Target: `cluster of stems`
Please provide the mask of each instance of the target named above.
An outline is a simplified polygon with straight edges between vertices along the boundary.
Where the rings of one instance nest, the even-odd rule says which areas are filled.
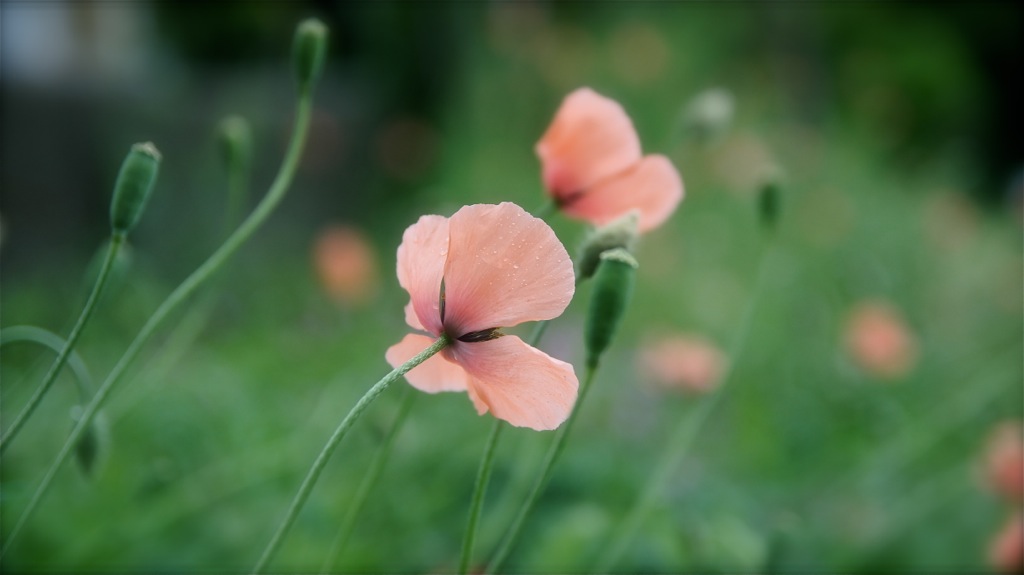
[[[266,221],[287,193],[303,151],[312,110],[312,92],[323,66],[327,30],[320,22],[311,20],[299,25],[292,50],[298,85],[294,131],[277,174],[265,195],[248,217],[235,227],[244,199],[250,152],[248,127],[242,119],[230,118],[220,127],[230,190],[225,220],[229,232],[221,246],[174,290],[145,323],[101,385],[93,391],[87,368],[73,349],[103,293],[128,234],[136,226],[155,184],[161,156],[152,144],[136,144],[128,154],[115,185],[111,210],[111,236],[101,267],[80,315],[66,339],[37,328],[22,327],[0,330],[0,346],[17,342],[30,342],[50,348],[58,354],[40,384],[0,438],[0,454],[9,448],[67,363],[76,376],[83,405],[72,430],[3,543],[1,554],[6,554],[43,499],[58,472],[76,448],[88,466],[95,457],[95,425],[100,410],[146,342],[171,315],[188,301]],[[581,407],[594,382],[604,354],[619,329],[631,298],[637,263],[630,251],[636,237],[637,214],[628,215],[590,236],[578,260],[577,284],[590,279],[593,285],[585,329],[585,371],[574,408],[554,436],[529,491],[485,567],[486,574],[499,572],[513,549],[532,509],[540,498],[564,449]],[[613,568],[685,457],[712,410],[723,398],[724,381],[672,435],[657,467],[622,520],[617,524],[592,569],[603,573]],[[423,351],[379,380],[364,394],[339,423],[312,464],[288,508],[252,570],[258,574],[268,568],[309,497],[331,455],[367,407],[399,378],[452,343],[444,334]],[[412,394],[407,397],[359,486],[322,568],[329,572],[354,525],[359,512],[384,467],[393,441],[410,411]],[[472,565],[476,534],[498,443],[507,424],[497,419],[488,437],[475,480],[458,567],[459,574],[468,573]],[[762,257],[756,284],[731,350],[733,368],[744,346],[763,278],[768,257]],[[778,214],[778,190],[774,182],[762,196],[760,206],[767,228],[773,228]],[[537,346],[549,322],[541,321],[529,339],[529,345]],[[544,218],[555,209],[551,203],[542,210]]]
[[[312,108],[312,92],[321,71],[326,50],[326,29],[320,21],[309,20],[300,24],[296,32],[293,57],[298,82],[298,92],[294,129],[283,161],[265,196],[250,214],[205,261],[170,294],[143,326],[110,373],[81,411],[69,436],[39,483],[12,529],[7,534],[0,556],[8,552],[42,500],[62,466],[86,437],[105,402],[129,366],[149,339],[173,312],[178,309],[223,266],[265,222],[283,199],[292,181],[305,144]],[[94,286],[80,316],[43,381],[19,416],[0,439],[0,450],[6,449],[48,390],[63,367],[102,293],[117,255],[128,233],[138,222],[156,180],[160,157],[153,144],[134,145],[123,165],[115,186],[111,208],[112,235],[109,250]],[[237,174],[231,174],[232,190],[241,190],[244,184]],[[229,163],[229,173],[236,172],[243,162]]]

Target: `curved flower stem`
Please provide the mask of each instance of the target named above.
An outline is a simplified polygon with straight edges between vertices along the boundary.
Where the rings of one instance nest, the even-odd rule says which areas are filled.
[[[15,343],[26,342],[32,343],[46,347],[59,354],[66,346],[66,341],[56,334],[42,328],[27,326],[13,326],[0,330],[0,347]],[[79,354],[73,350],[68,353],[66,362],[74,375],[80,397],[83,403],[91,397],[93,390],[92,379],[84,362]]]
[[[104,288],[117,255],[125,240],[125,234],[114,232],[94,286],[75,324],[42,382],[14,421],[0,439],[0,454],[3,453],[42,400],[66,362],[84,327],[95,308]]]
[[[695,438],[710,414],[722,399],[730,376],[734,373],[737,362],[746,344],[754,311],[759,300],[772,250],[770,246],[767,253],[761,258],[752,295],[747,303],[729,355],[731,367],[716,390],[699,404],[690,417],[681,419],[670,439],[655,470],[626,515],[625,519],[618,524],[608,543],[602,547],[604,551],[598,558],[590,572],[597,573],[607,573],[619,559],[657,499],[663,492],[682,461],[686,456]]]
[[[286,534],[294,522],[333,451],[355,421],[372,401],[382,393],[389,385],[409,371],[440,351],[450,343],[447,336],[442,335],[431,346],[391,372],[371,387],[343,419],[318,455],[295,496],[283,520],[254,568],[253,573],[261,573],[276,552]]]
[[[154,313],[136,336],[83,412],[79,420],[30,500],[18,521],[10,532],[0,554],[0,558],[7,552],[39,503],[62,465],[86,430],[115,384],[141,349],[143,345],[172,311],[181,304],[234,254],[264,223],[284,197],[292,180],[303,151],[311,115],[312,95],[309,90],[302,90],[298,97],[294,131],[282,164],[266,195],[248,217],[222,245],[199,267],[174,290]]]
[[[375,485],[387,461],[394,441],[403,425],[417,395],[415,391],[407,389],[394,420],[378,448],[347,510],[335,539],[321,568],[321,573],[327,573],[331,571],[332,567],[350,535],[356,520],[370,492]]]
[[[576,404],[566,423],[560,428],[546,455],[540,471],[527,498],[524,502],[519,512],[508,529],[502,543],[485,569],[484,573],[494,573],[499,569],[510,551],[518,536],[523,524],[550,478],[552,469],[564,450],[567,438],[587,393],[596,375],[598,363],[588,364],[585,377],[581,386]]]
[[[494,450],[504,424],[503,420],[496,420],[484,452],[479,469],[472,498],[471,509],[466,531],[464,535],[460,565],[460,575],[465,575],[471,556],[476,524],[478,520],[483,500],[483,494],[486,490],[489,480],[493,455]],[[550,320],[543,320],[537,322],[527,342],[531,346],[537,346],[545,332]]]
[[[471,559],[476,527],[490,475],[496,444],[505,426],[503,421],[496,419],[489,436],[477,475],[467,526],[463,542],[459,569],[458,574],[464,575],[468,572],[469,564]]]

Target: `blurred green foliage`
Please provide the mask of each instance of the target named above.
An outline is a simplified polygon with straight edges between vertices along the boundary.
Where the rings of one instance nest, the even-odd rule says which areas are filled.
[[[683,174],[688,196],[673,220],[641,241],[635,298],[551,482],[506,566],[510,572],[576,572],[588,565],[644,484],[673,428],[701,399],[648,386],[635,358],[649,340],[665,333],[697,333],[730,350],[762,256],[774,250],[744,353],[735,359],[721,405],[621,564],[621,572],[984,571],[985,547],[1009,511],[980,481],[985,438],[996,423],[1023,417],[1021,206],[1006,190],[1020,160],[1019,119],[1020,8],[1016,4],[620,3],[245,3],[153,3],[145,13],[156,24],[138,41],[159,47],[138,89],[56,96],[42,88],[5,85],[2,322],[66,330],[84,296],[81,279],[96,245],[124,143],[152,138],[164,154],[162,178],[133,239],[131,270],[106,298],[78,347],[94,375],[105,375],[157,303],[218,244],[227,199],[213,134],[220,117],[237,112],[252,122],[254,146],[251,199],[263,193],[285,142],[292,86],[286,56],[293,25],[309,13],[326,19],[333,42],[304,166],[285,205],[210,292],[150,345],[107,406],[108,450],[93,479],[66,468],[18,546],[3,561],[4,571],[241,571],[255,562],[317,451],[345,412],[388,368],[382,353],[406,332],[401,308],[407,301],[391,272],[402,230],[424,212],[449,215],[463,203],[509,201],[534,209],[544,202],[533,147],[565,93],[585,84],[621,102],[633,118],[647,153],[667,153]],[[477,463],[491,421],[476,416],[464,394],[419,397],[337,568],[342,572],[421,572],[454,570]],[[283,572],[319,570],[359,480],[400,403],[394,388],[376,403],[339,448],[274,566]],[[72,386],[57,385],[1,463],[5,533],[71,427]],[[854,304],[884,299],[901,311],[919,349],[910,373],[884,382],[859,367],[844,350],[844,330]],[[369,302],[338,304],[318,284],[312,250],[320,229],[335,222],[359,228],[374,250],[379,283]],[[483,563],[524,495],[552,436],[518,429],[504,435],[478,534],[478,555]],[[688,100],[714,85],[732,90],[738,112],[730,130],[704,145],[683,137],[679,127]],[[17,412],[48,365],[46,352],[22,346],[2,349],[3,419]],[[552,325],[542,347],[580,367],[587,287]],[[756,190],[770,170],[780,170],[782,198],[774,240],[759,227]],[[583,226],[556,216],[551,224],[573,253]],[[118,3],[96,3],[92,11],[125,9]]]

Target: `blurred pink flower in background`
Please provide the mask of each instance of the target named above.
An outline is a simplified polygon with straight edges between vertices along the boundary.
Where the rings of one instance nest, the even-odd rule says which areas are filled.
[[[906,325],[900,313],[890,303],[879,301],[865,301],[856,305],[848,315],[844,335],[846,352],[851,360],[865,372],[872,376],[885,379],[899,378],[907,374],[913,367],[917,357],[917,346],[915,338]]]
[[[1020,573],[1024,568],[1024,516],[1018,511],[1011,516],[1000,532],[996,534],[990,542],[988,549],[988,560],[991,566],[996,570],[1003,573]]]
[[[683,197],[684,189],[679,173],[664,155],[642,155],[640,142],[631,120],[619,104],[587,88],[580,88],[567,96],[558,110],[551,124],[536,146],[536,152],[542,163],[542,178],[547,191],[566,215],[600,226],[635,209],[640,211],[639,231],[645,232],[658,227],[672,214]]]
[[[433,340],[445,333],[452,341],[448,347],[405,375],[410,384],[424,392],[466,391],[480,415],[489,411],[495,416],[516,426],[545,430],[557,428],[568,416],[577,398],[578,381],[572,366],[523,342],[518,336],[498,334],[498,328],[558,317],[571,301],[575,287],[574,271],[570,257],[549,226],[514,204],[476,205],[463,207],[450,218],[433,215],[424,216],[406,230],[396,258],[399,283],[412,297],[405,314],[408,325],[432,335],[410,334],[386,351],[386,360],[395,368],[430,346]]]
[[[645,343],[637,352],[636,365],[643,377],[661,389],[697,393],[705,393],[714,389],[721,380],[726,371],[728,363],[726,355],[712,343],[700,336],[684,334],[665,337]]]
[[[1024,502],[1024,427],[1020,421],[1005,421],[996,426],[987,441],[985,453],[985,476],[988,486],[996,493],[1012,503]]]
[[[357,306],[367,303],[375,294],[378,281],[377,260],[373,247],[361,232],[355,228],[339,225],[331,225],[320,232],[315,241],[313,252],[314,267],[320,282],[324,289],[337,303],[349,306]]]

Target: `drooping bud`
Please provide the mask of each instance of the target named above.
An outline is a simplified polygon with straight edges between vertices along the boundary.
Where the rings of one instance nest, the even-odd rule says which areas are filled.
[[[311,18],[300,23],[296,30],[293,46],[293,60],[299,85],[301,91],[309,90],[318,79],[322,69],[325,56],[328,33],[328,29],[320,20]]]
[[[580,249],[578,260],[578,271],[577,275],[580,280],[588,279],[593,276],[598,267],[602,254],[607,251],[622,248],[628,251],[633,250],[638,234],[639,211],[633,210],[625,215],[601,227],[594,229],[584,240]]]
[[[617,248],[601,253],[594,281],[594,286],[584,332],[588,367],[596,367],[598,360],[611,342],[620,325],[632,294],[638,262],[626,249]]]
[[[115,234],[127,234],[136,224],[147,202],[158,175],[161,155],[153,144],[148,142],[133,145],[122,165],[115,186],[110,213],[112,229]]]
[[[758,191],[758,208],[759,218],[762,225],[766,230],[771,231],[775,229],[780,215],[782,190],[782,185],[778,176],[772,176],[765,179]]]
[[[75,446],[75,458],[85,474],[90,477],[94,477],[104,456],[108,440],[105,420],[100,412],[92,421]],[[71,408],[71,418],[76,424],[81,418],[83,411],[81,406],[76,405]]]

